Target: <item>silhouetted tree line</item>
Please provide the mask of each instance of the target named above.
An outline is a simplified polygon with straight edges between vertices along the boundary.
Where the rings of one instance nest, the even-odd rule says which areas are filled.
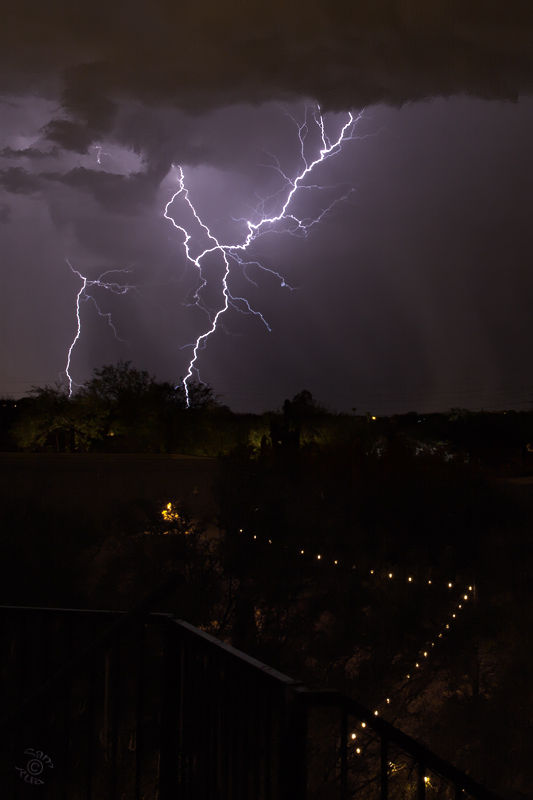
[[[212,418],[222,419],[228,411],[221,403],[210,386],[193,381],[188,384],[187,396],[183,384],[158,381],[147,373],[131,366],[129,362],[120,361],[117,365],[108,365],[95,370],[91,379],[71,394],[64,385],[33,387],[28,398],[18,402],[19,411],[11,425],[11,438],[18,448],[24,450],[62,452],[144,452],[167,453],[202,446],[209,434]]]
[[[218,456],[238,451],[254,458],[271,451],[285,455],[355,441],[367,452],[382,453],[399,445],[419,454],[423,452],[447,458],[469,459],[485,468],[507,475],[528,471],[533,462],[533,412],[470,412],[465,409],[452,409],[445,413],[421,414],[415,413],[378,418],[369,413],[360,415],[333,412],[317,401],[307,389],[283,403],[281,411],[269,411],[262,414],[236,414],[224,405],[211,386],[195,381],[188,382],[187,395],[183,384],[157,380],[146,372],[132,367],[129,361],[94,369],[93,378],[70,394],[64,385],[33,387],[26,398],[16,401],[5,398],[0,402],[0,449],[39,452],[179,453]]]
[[[354,441],[367,452],[381,453],[399,446],[406,447],[416,454],[427,453],[450,459],[469,460],[502,476],[528,472],[533,465],[533,412],[470,412],[465,409],[452,409],[445,413],[421,414],[415,413],[378,418],[369,414],[359,415],[333,412],[320,403],[306,389],[285,402],[280,411],[269,411],[262,414],[236,414],[224,405],[211,386],[195,381],[189,381],[186,395],[183,382],[158,381],[146,372],[132,367],[129,361],[94,369],[93,378],[70,394],[64,385],[33,387],[26,398],[15,401],[5,398],[0,401],[0,450],[40,452],[179,453],[218,456],[238,451],[255,459],[270,452],[287,455]]]

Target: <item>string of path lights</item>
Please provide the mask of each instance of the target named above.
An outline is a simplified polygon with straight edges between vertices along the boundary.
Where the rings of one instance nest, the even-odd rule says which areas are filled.
[[[429,658],[431,651],[436,645],[438,641],[442,640],[452,623],[458,619],[458,615],[465,607],[466,603],[474,599],[475,595],[475,584],[471,584],[462,589],[457,583],[447,582],[445,587],[450,590],[459,587],[461,594],[456,600],[446,622],[442,623],[434,640],[426,643],[425,648],[418,652],[417,660],[413,665],[410,672],[406,674],[404,679],[400,686],[405,689],[411,681],[420,675]],[[363,743],[357,741],[358,733],[353,730],[349,737],[355,746],[355,753],[360,756],[364,756],[364,747],[359,746]],[[402,763],[397,764],[391,761],[388,766],[393,773],[405,769],[406,765]],[[376,717],[380,715],[379,707],[390,705],[390,698],[387,697],[373,712]],[[432,786],[429,775],[423,775],[426,786]],[[407,576],[407,583],[415,583],[413,576]],[[363,730],[367,727],[367,723],[363,721],[359,726]],[[394,573],[387,573],[388,579],[394,579]],[[434,585],[432,581],[428,580],[427,585]],[[370,570],[371,575],[376,574],[375,570]]]
[[[447,581],[443,585],[450,591],[458,590],[458,595],[455,599],[450,611],[445,620],[438,629],[433,641],[428,641],[418,652],[415,662],[406,674],[401,687],[406,688],[409,682],[420,676],[422,670],[428,663],[431,651],[439,641],[443,639],[447,631],[451,630],[453,623],[459,619],[460,613],[468,602],[473,599],[475,591],[474,584]],[[411,575],[404,576],[398,575],[398,571],[386,573],[382,570],[370,569],[369,574],[376,577],[376,581],[381,576],[386,575],[386,580],[397,581],[402,580],[413,586],[422,584]],[[313,556],[323,564],[328,564],[335,566],[339,564],[339,560],[318,553]],[[386,698],[378,707],[390,704],[390,698]],[[435,582],[427,579],[426,586],[436,586]],[[305,555],[305,549],[300,549],[300,555]],[[375,716],[379,715],[377,708],[374,712]],[[258,539],[257,535],[253,534],[254,541]],[[267,539],[268,543],[272,545],[272,539]],[[239,529],[239,533],[243,533],[243,529]],[[351,569],[356,569],[354,564]],[[361,727],[366,727],[364,722]],[[351,738],[356,738],[354,733]]]
[[[475,585],[457,582],[447,581],[442,585],[451,592],[459,590],[452,605],[451,610],[439,628],[432,641],[428,641],[418,653],[415,661],[409,669],[399,687],[405,689],[411,681],[419,677],[425,666],[429,664],[430,654],[437,644],[443,640],[447,631],[451,630],[453,623],[458,620],[467,603],[475,597]],[[382,570],[370,569],[369,574],[377,580],[385,575],[387,581],[397,581],[401,580],[410,585],[419,585],[423,582],[418,581],[411,575],[402,576],[397,572],[386,572]],[[321,553],[317,553],[312,557],[324,564],[339,566],[339,559],[334,559],[330,556],[325,556]],[[358,732],[352,731],[349,739],[355,745],[354,750],[357,755],[364,756],[362,742],[357,741]],[[376,717],[380,716],[380,708],[385,709],[390,703],[390,698],[386,697],[373,712]],[[393,772],[405,769],[405,765],[389,762],[389,767]],[[438,585],[429,578],[424,584],[429,587]],[[424,775],[424,781],[427,787],[431,785],[430,776]],[[363,730],[367,727],[367,723],[363,721],[359,726]],[[306,555],[305,549],[300,549],[300,555]],[[254,541],[258,539],[257,535],[253,534]],[[268,544],[272,545],[272,539],[268,539]],[[239,529],[239,533],[243,533],[243,529]],[[356,569],[354,564],[351,569]]]
[[[445,620],[440,626],[433,641],[429,641],[419,650],[415,661],[405,675],[401,687],[405,689],[409,682],[420,676],[423,669],[429,662],[431,650],[445,637],[446,632],[451,630],[451,625],[458,620],[467,603],[475,597],[475,585],[457,582],[448,581],[443,585],[450,591],[459,590],[451,609]],[[397,570],[389,572],[382,570],[370,569],[369,574],[377,579],[385,575],[387,581],[402,581],[413,586],[422,584],[411,575],[402,576]],[[166,521],[178,520],[180,516],[172,503],[168,503],[161,513]],[[317,552],[312,558],[324,564],[339,566],[339,559],[335,559]],[[379,707],[390,705],[390,698],[386,697],[378,706],[378,709],[374,710],[374,715],[379,716]],[[438,585],[429,578],[424,584],[429,587]],[[300,549],[300,555],[306,555],[305,549]],[[356,740],[356,733],[351,733],[352,740]],[[259,542],[257,534],[253,534],[253,539]],[[273,545],[272,539],[268,538],[267,543]],[[367,724],[363,722],[360,727],[365,728]],[[356,748],[357,753],[361,752],[360,748]],[[245,532],[240,528],[239,533]],[[354,564],[351,569],[356,569]],[[285,544],[284,549],[288,549]]]

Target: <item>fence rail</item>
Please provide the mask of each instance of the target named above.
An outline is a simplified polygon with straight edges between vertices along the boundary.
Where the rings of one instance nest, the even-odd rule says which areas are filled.
[[[499,800],[492,793],[405,734],[345,695],[329,691],[314,691],[181,620],[148,611],[158,597],[175,587],[175,581],[162,586],[129,614],[101,611],[0,607],[0,707],[3,748],[0,754],[2,797],[17,799],[26,796],[31,782],[50,800],[293,800],[394,800],[402,798],[472,798],[476,800]]]

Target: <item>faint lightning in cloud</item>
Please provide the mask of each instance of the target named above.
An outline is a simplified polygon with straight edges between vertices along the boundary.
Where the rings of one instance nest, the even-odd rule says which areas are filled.
[[[102,167],[102,162],[101,160],[102,156],[107,157],[113,161],[122,165],[127,175],[131,175],[131,170],[128,166],[126,159],[116,156],[109,152],[104,152],[101,145],[93,145],[93,149],[97,151],[96,163]]]
[[[250,218],[236,220],[244,225],[244,234],[241,242],[227,244],[220,242],[201,218],[191,200],[186,186],[183,169],[179,167],[178,189],[165,206],[164,215],[183,236],[183,245],[187,260],[193,264],[198,273],[198,283],[192,297],[192,302],[205,312],[209,321],[207,328],[195,341],[185,347],[192,347],[192,355],[183,383],[188,402],[188,381],[195,375],[200,380],[197,363],[200,351],[205,348],[207,340],[221,325],[221,318],[231,307],[242,313],[256,315],[270,331],[269,325],[260,312],[253,309],[245,298],[232,295],[229,286],[232,265],[239,265],[246,279],[257,286],[246,273],[246,268],[253,265],[276,276],[283,287],[291,288],[281,274],[269,269],[256,260],[248,261],[243,256],[258,238],[268,233],[287,233],[294,236],[306,237],[310,229],[317,224],[339,203],[347,199],[353,189],[349,189],[321,207],[313,217],[300,217],[294,208],[297,192],[319,192],[333,188],[309,182],[310,176],[324,161],[337,155],[345,143],[359,137],[355,137],[355,128],[363,113],[355,115],[348,113],[346,120],[336,138],[330,138],[326,129],[326,122],[318,106],[312,109],[306,109],[303,122],[299,122],[291,117],[296,127],[299,146],[301,167],[294,177],[289,177],[282,168],[278,159],[270,154],[273,163],[267,165],[281,175],[283,187],[273,195],[264,199],[252,210]],[[193,255],[191,248],[192,234],[169,213],[171,208],[179,196],[183,199],[193,215],[207,241],[199,255]],[[209,283],[202,262],[215,253],[222,259],[222,277],[218,279],[222,297],[221,305],[216,310],[207,306],[202,293]],[[318,154],[311,158],[308,153],[313,145],[309,142],[311,130],[317,135],[321,143]],[[265,208],[278,205],[278,213],[268,213]]]

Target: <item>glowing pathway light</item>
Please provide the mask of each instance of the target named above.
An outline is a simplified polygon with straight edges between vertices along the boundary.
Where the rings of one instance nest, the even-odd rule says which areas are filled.
[[[253,309],[245,298],[232,295],[229,284],[233,267],[239,267],[250,282],[254,283],[246,273],[246,267],[253,265],[277,277],[282,287],[290,288],[281,274],[262,265],[257,261],[247,261],[246,253],[258,238],[268,233],[287,233],[294,236],[305,237],[310,229],[340,202],[347,199],[352,190],[342,193],[324,206],[320,207],[313,217],[299,217],[294,207],[296,193],[325,190],[324,186],[310,183],[311,174],[316,171],[320,164],[338,154],[345,143],[356,138],[354,134],[356,125],[362,116],[362,112],[356,115],[349,113],[338,135],[332,140],[327,133],[325,120],[318,106],[307,110],[302,124],[293,119],[296,128],[301,162],[300,170],[291,178],[283,171],[278,160],[273,157],[273,169],[279,173],[283,186],[276,194],[262,201],[249,218],[237,220],[244,228],[241,241],[230,243],[220,242],[197,212],[185,183],[185,175],[182,168],[178,167],[179,176],[178,181],[179,187],[165,206],[164,215],[183,236],[183,245],[187,259],[198,271],[198,285],[192,297],[193,303],[206,313],[208,321],[205,331],[194,341],[184,347],[192,347],[192,354],[183,383],[188,403],[188,381],[195,375],[200,380],[197,364],[200,352],[206,345],[207,340],[220,326],[222,317],[231,307],[242,313],[256,315],[270,331],[269,325],[260,312]],[[209,308],[204,301],[202,291],[209,283],[202,266],[205,258],[213,254],[219,255],[222,261],[222,276],[219,280],[222,297],[219,307],[215,309]],[[192,233],[171,214],[172,207],[178,197],[182,198],[192,213],[207,241],[199,255],[193,255],[191,248]],[[311,148],[308,138],[312,128],[322,144],[317,154],[311,159],[308,152]],[[277,202],[281,209],[277,214],[267,215],[264,204]]]

